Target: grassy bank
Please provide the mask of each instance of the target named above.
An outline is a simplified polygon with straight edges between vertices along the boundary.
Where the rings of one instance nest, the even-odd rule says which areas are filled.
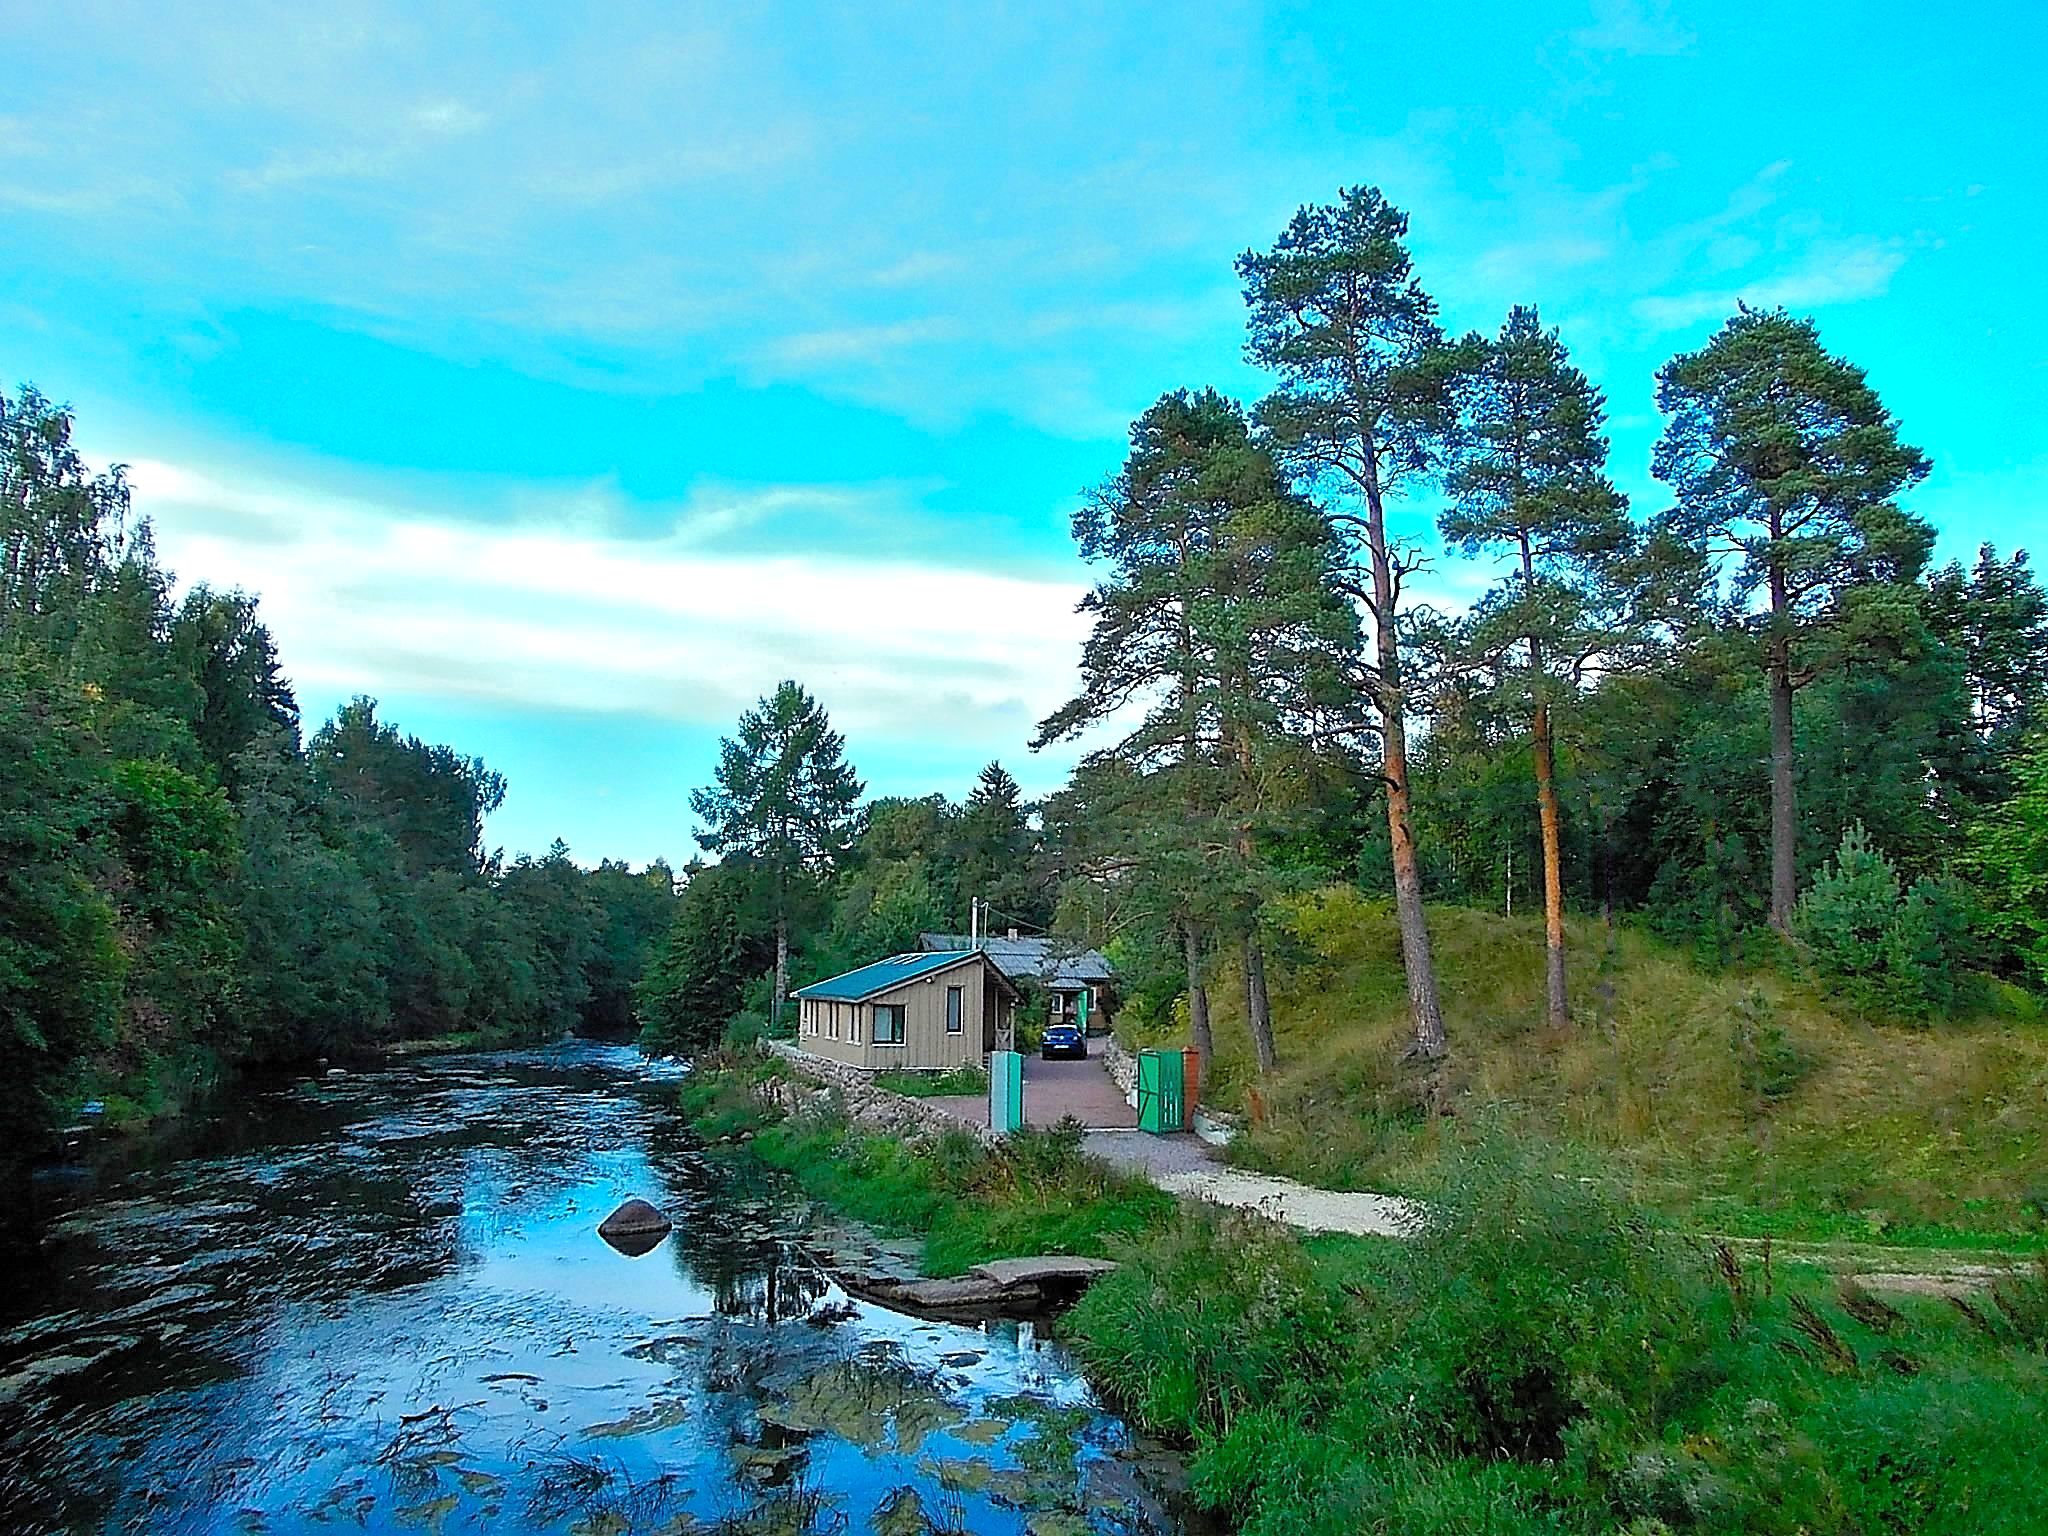
[[[959,1274],[975,1263],[995,1258],[1052,1253],[1102,1256],[1112,1242],[1155,1228],[1172,1216],[1173,1201],[1148,1183],[1116,1173],[1081,1154],[1079,1130],[1025,1131],[990,1149],[965,1132],[918,1144],[860,1131],[833,1114],[785,1118],[763,1103],[756,1091],[763,1080],[782,1071],[779,1063],[749,1051],[702,1061],[680,1090],[683,1112],[706,1139],[744,1138],[752,1155],[790,1175],[809,1196],[879,1231],[924,1238],[923,1269],[934,1276]]]
[[[934,1272],[1023,1248],[1109,1253],[1122,1262],[1060,1325],[1100,1391],[1133,1421],[1186,1447],[1196,1497],[1255,1536],[1335,1536],[1361,1531],[1428,1536],[1548,1536],[1915,1532],[2019,1536],[2048,1526],[2033,1462],[2048,1437],[2048,1264],[2011,1276],[1966,1309],[1934,1299],[1882,1300],[1815,1271],[1773,1265],[1684,1237],[1617,1196],[1597,1165],[1492,1137],[1441,1147],[1427,1190],[1438,1224],[1415,1241],[1309,1239],[1251,1215],[1175,1208],[1080,1158],[1070,1138],[1031,1133],[991,1151],[965,1138],[918,1147],[860,1135],[829,1118],[788,1121],[762,1111],[754,1090],[778,1065],[743,1055],[692,1073],[683,1105],[702,1135],[741,1138],[840,1212],[901,1232],[925,1233]]]
[[[1575,921],[1569,929],[1576,1021],[1564,1039],[1544,1029],[1540,921],[1447,907],[1431,914],[1453,1054],[1447,1086],[1456,1117],[1483,1112],[1525,1136],[1584,1149],[1630,1181],[1645,1202],[1692,1228],[1719,1232],[1944,1244],[2041,1242],[2048,1209],[2048,1028],[2028,999],[2003,994],[2004,1010],[1915,1027],[1840,1008],[1814,984],[1776,970],[1712,971],[1644,934]],[[1268,1116],[1234,1154],[1252,1165],[1335,1186],[1417,1192],[1431,1182],[1453,1126],[1422,1110],[1415,1083],[1395,1066],[1408,1024],[1396,928],[1384,903],[1339,888],[1301,899],[1285,910],[1270,966],[1282,1068],[1261,1090]],[[1218,1069],[1205,1095],[1242,1107],[1253,1076],[1235,979],[1216,982]]]
[[[2003,1536],[2048,1529],[2048,1499],[2033,1465],[2048,1432],[2048,1265],[2016,1275],[1967,1312],[1934,1299],[1886,1302],[1812,1272],[1771,1267],[1674,1236],[1584,1174],[1491,1144],[1443,1158],[1432,1196],[1440,1224],[1412,1243],[1304,1242],[1255,1217],[1189,1212],[1163,1233],[1119,1250],[1123,1268],[1094,1287],[1063,1326],[1099,1387],[1134,1420],[1189,1445],[1195,1491],[1252,1536],[1352,1533],[1752,1533],[1924,1532]]]

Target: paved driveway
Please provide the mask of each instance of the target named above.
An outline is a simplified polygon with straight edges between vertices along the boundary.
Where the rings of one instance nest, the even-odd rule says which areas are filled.
[[[1090,1056],[1084,1060],[1044,1060],[1034,1053],[1026,1056],[1023,1063],[1023,1093],[1025,1122],[1035,1126],[1050,1126],[1071,1115],[1089,1129],[1136,1128],[1136,1110],[1126,1102],[1097,1053],[1104,1042],[1089,1040]]]
[[[1136,1127],[1136,1111],[1126,1102],[1097,1054],[1103,1042],[1091,1039],[1088,1059],[1043,1060],[1034,1052],[1023,1056],[1024,1118],[1029,1125],[1046,1127],[1071,1115],[1090,1129],[1127,1129]],[[968,1125],[987,1126],[988,1106],[984,1096],[948,1096],[929,1100]]]

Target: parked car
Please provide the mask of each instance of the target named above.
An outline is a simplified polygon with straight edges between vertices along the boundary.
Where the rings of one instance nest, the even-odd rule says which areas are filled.
[[[1056,1022],[1046,1025],[1041,1037],[1040,1050],[1042,1059],[1050,1060],[1060,1057],[1085,1059],[1088,1053],[1085,1033],[1080,1025],[1068,1022]]]

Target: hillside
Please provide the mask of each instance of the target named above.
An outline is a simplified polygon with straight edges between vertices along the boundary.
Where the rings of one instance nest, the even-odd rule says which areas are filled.
[[[1299,899],[1283,911],[1271,970],[1282,1067],[1260,1091],[1265,1119],[1233,1153],[1239,1161],[1337,1187],[1414,1188],[1460,1129],[1496,1117],[1517,1131],[1593,1152],[1637,1181],[1639,1197],[1702,1230],[1945,1244],[2048,1237],[2048,1026],[2024,997],[2000,999],[2009,1011],[1918,1028],[1859,1017],[1838,1008],[1811,983],[1770,970],[1711,973],[1648,935],[1582,920],[1571,927],[1576,1026],[1562,1039],[1542,1027],[1540,922],[1454,907],[1431,911],[1453,1054],[1447,1080],[1449,1117],[1427,1114],[1396,1057],[1406,1032],[1404,989],[1392,913],[1385,904],[1342,887]],[[1242,1109],[1252,1076],[1239,979],[1226,973],[1213,986],[1219,1054],[1208,1098]]]

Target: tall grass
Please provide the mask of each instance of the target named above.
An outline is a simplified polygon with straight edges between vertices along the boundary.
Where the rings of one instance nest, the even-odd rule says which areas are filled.
[[[1488,1137],[1445,1151],[1430,1192],[1433,1223],[1417,1241],[1327,1248],[1244,1216],[1190,1211],[1166,1233],[1120,1248],[1121,1270],[1097,1284],[1069,1317],[1065,1329],[1103,1390],[1148,1428],[1190,1444],[1195,1492],[1255,1536],[1350,1532],[1861,1532],[2010,1533],[2048,1529],[2048,1501],[2029,1465],[2048,1433],[2048,1361],[2032,1343],[1979,1327],[1939,1301],[1885,1306],[1835,1296],[1815,1273],[1764,1273],[1680,1238],[1575,1163]]]
[[[1569,925],[1576,1009],[1571,1033],[1558,1039],[1544,1029],[1541,922],[1447,907],[1431,914],[1453,1052],[1447,1086],[1454,1115],[1489,1108],[1526,1135],[1585,1148],[1631,1176],[1649,1204],[1707,1231],[1911,1242],[1997,1242],[2048,1237],[2048,1180],[2038,1151],[2048,1138],[2048,1027],[2016,997],[2003,1012],[1913,1028],[1862,1016],[1806,981],[1771,969],[1711,972],[1645,934],[1578,920]],[[1422,1189],[1443,1152],[1446,1124],[1397,1061],[1407,1025],[1397,929],[1385,904],[1341,887],[1298,899],[1284,908],[1271,971],[1283,1068],[1261,1090],[1268,1117],[1234,1154],[1247,1163],[1338,1187]],[[1234,985],[1216,985],[1218,1060],[1204,1097],[1241,1104],[1253,1075]]]

